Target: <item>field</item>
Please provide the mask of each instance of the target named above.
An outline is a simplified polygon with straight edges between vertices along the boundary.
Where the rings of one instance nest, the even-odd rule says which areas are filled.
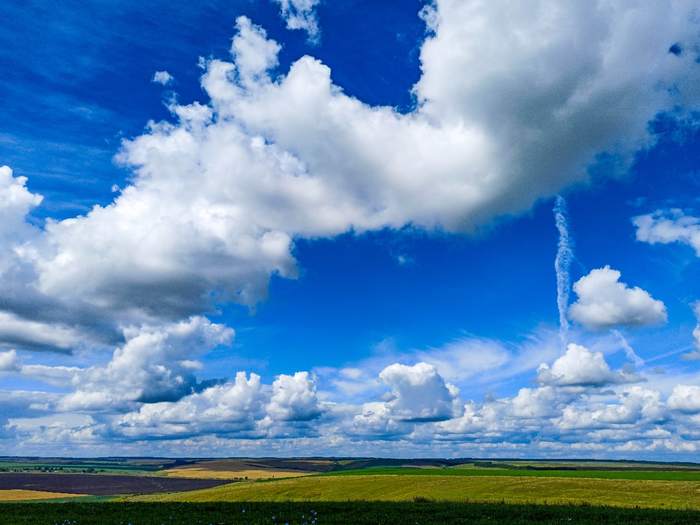
[[[176,494],[153,495],[133,498],[139,501],[167,501],[190,502],[236,501],[411,501],[417,498],[438,501],[463,502],[495,502],[541,504],[555,504],[566,503],[631,507],[688,509],[700,509],[700,482],[627,480],[623,483],[617,480],[574,478],[479,476],[419,476],[409,475],[393,475],[317,476],[258,483],[236,483],[208,489]]]
[[[59,493],[96,495],[139,494],[147,494],[184,491],[212,487],[224,482],[217,480],[195,479],[182,479],[148,476],[100,475],[83,474],[13,473],[0,474],[0,490],[20,489]]]
[[[39,458],[1,458],[5,472],[0,472],[0,523],[94,524],[129,523],[133,525],[164,524],[293,523],[312,525],[328,523],[511,523],[635,523],[700,523],[700,464],[629,462],[432,459],[390,460],[374,458],[264,458],[198,459],[120,458],[48,460]]]
[[[330,460],[292,460],[269,459],[230,459],[228,460],[211,460],[199,461],[184,465],[166,469],[160,472],[167,477],[216,479],[223,480],[250,480],[275,479],[295,477],[328,471],[336,467]]]
[[[215,503],[211,504],[141,503],[19,503],[5,504],[0,515],[0,525],[198,525],[256,525],[260,524],[317,525],[374,525],[378,524],[393,525],[466,524],[475,525],[498,524],[523,525],[535,523],[546,525],[576,524],[581,525],[605,524],[612,525],[685,525],[700,522],[700,512],[685,511],[625,509],[601,507],[438,503],[428,502],[380,503],[314,503]]]
[[[0,489],[0,502],[19,501],[41,500],[56,499],[61,499],[82,497],[81,495],[68,493],[49,492],[33,490],[9,489]]]

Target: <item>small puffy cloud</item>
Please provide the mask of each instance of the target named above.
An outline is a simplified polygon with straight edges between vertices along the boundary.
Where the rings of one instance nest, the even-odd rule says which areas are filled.
[[[163,70],[160,70],[155,72],[152,78],[152,82],[160,84],[164,86],[171,84],[175,78],[167,71]]]
[[[655,299],[646,291],[638,287],[631,288],[619,281],[621,275],[619,271],[606,267],[595,269],[575,283],[573,288],[579,299],[569,307],[569,316],[574,320],[589,328],[598,329],[609,328],[619,326],[643,326],[664,323],[667,319],[666,308],[663,302]]]
[[[670,209],[668,210],[658,210],[650,214],[633,217],[633,223],[636,228],[636,237],[638,241],[654,244],[660,244],[679,243],[686,244],[694,249],[696,253],[700,258],[700,218],[685,214],[681,209]]]
[[[315,10],[321,0],[272,0],[280,5],[280,13],[286,22],[288,30],[302,30],[306,32],[310,41],[314,42],[318,40],[320,34],[317,17]]]
[[[571,387],[600,387],[611,384],[633,381],[639,379],[622,372],[613,372],[608,365],[601,352],[593,352],[582,346],[570,342],[564,355],[560,357],[550,366],[544,363],[538,368],[538,381],[543,384]]]
[[[278,64],[278,56],[281,46],[275,41],[267,38],[265,30],[259,26],[253,24],[249,18],[243,16],[236,18],[236,26],[237,32],[232,41],[231,53],[235,61],[235,66],[240,83],[247,88],[255,89],[259,83],[270,81],[266,73]]]
[[[517,417],[526,418],[536,418],[551,417],[557,414],[557,407],[559,399],[559,394],[553,387],[547,386],[536,388],[521,388],[516,396],[511,400],[512,414]]]
[[[674,386],[674,388],[667,402],[669,409],[691,414],[700,413],[700,387],[692,385],[681,385]]]
[[[406,421],[436,421],[448,419],[459,415],[460,409],[458,398],[459,389],[445,382],[434,366],[424,362],[420,362],[413,366],[408,366],[396,363],[385,368],[379,375],[380,379],[391,388],[392,400],[387,403],[393,416],[398,419]]]
[[[6,372],[15,371],[19,370],[19,364],[16,351],[14,350],[10,350],[8,351],[0,352],[0,372]]]
[[[307,371],[297,372],[293,375],[279,375],[272,384],[272,394],[267,409],[267,413],[272,419],[280,421],[307,421],[317,418],[321,413],[321,409],[317,395],[315,381]]]

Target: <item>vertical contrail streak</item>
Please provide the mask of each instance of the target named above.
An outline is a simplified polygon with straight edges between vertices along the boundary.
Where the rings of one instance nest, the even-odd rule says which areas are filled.
[[[563,197],[557,195],[553,211],[556,225],[559,235],[557,252],[554,265],[555,266],[557,286],[557,305],[559,314],[560,332],[560,337],[562,348],[566,346],[568,338],[568,331],[569,327],[568,323],[567,314],[570,287],[569,270],[573,255],[569,233],[566,202]]]

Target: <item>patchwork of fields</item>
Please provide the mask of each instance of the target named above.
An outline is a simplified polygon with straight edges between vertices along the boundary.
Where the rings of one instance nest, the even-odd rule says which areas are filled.
[[[370,516],[382,515],[381,523],[400,523],[401,513],[410,509],[412,521],[426,513],[445,516],[441,523],[463,522],[470,515],[471,523],[492,522],[494,512],[509,512],[509,518],[497,523],[525,523],[523,516],[541,511],[552,515],[541,523],[562,523],[567,515],[579,523],[700,523],[700,465],[609,462],[563,462],[343,459],[260,459],[172,460],[141,459],[63,460],[54,464],[31,459],[0,462],[0,502],[4,502],[0,523],[42,523],[45,517],[66,511],[80,516],[69,523],[125,523],[116,520],[120,510],[141,509],[133,524],[157,523],[270,523],[270,516],[279,517],[281,508],[290,513],[288,523],[349,523],[338,519],[352,510],[354,523],[376,523]],[[336,510],[311,521],[311,506]],[[225,509],[235,509],[248,516],[228,515],[225,520],[212,519]],[[209,509],[190,521],[181,521],[195,509]],[[22,521],[26,516],[14,516],[22,507],[34,521]],[[32,503],[25,507],[16,502],[43,500],[51,503]],[[437,523],[426,518],[415,523]],[[89,521],[104,514],[102,521]],[[12,515],[16,521],[5,521]]]

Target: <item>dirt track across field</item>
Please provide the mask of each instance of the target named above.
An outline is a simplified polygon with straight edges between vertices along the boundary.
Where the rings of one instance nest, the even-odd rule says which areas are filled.
[[[56,492],[75,494],[106,495],[135,494],[150,494],[166,492],[177,492],[209,488],[226,483],[226,480],[173,478],[144,476],[81,474],[6,473],[0,473],[0,490],[17,489]]]

